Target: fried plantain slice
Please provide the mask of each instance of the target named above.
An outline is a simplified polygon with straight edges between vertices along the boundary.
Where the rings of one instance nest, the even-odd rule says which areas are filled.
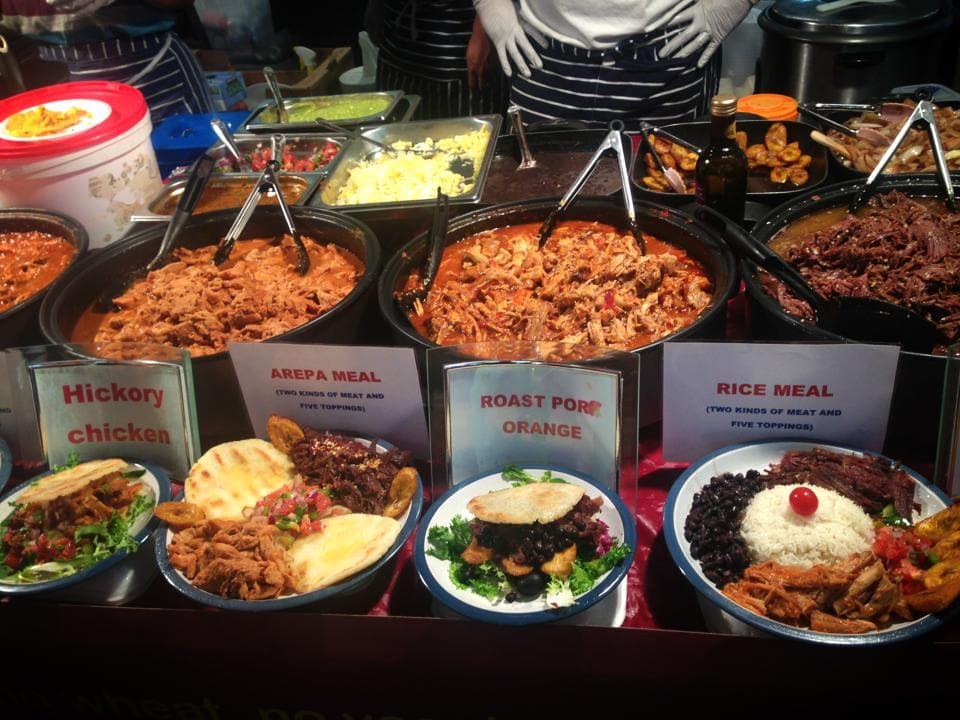
[[[906,596],[906,603],[912,610],[923,613],[929,613],[938,612],[946,608],[954,602],[960,594],[960,576],[954,575],[945,582],[933,588],[929,588]]]
[[[167,523],[173,530],[178,531],[185,529],[205,520],[206,516],[202,508],[195,504],[184,501],[171,501],[158,504],[154,511],[155,516],[162,521]]]
[[[786,145],[779,153],[780,159],[788,163],[792,163],[798,161],[802,154],[797,140]]]
[[[960,505],[953,505],[917,523],[914,529],[915,535],[937,542],[952,532],[960,530]]]
[[[778,153],[784,149],[787,145],[787,130],[784,124],[780,122],[775,122],[769,128],[765,134],[764,143],[769,150],[773,152]]]
[[[392,481],[386,497],[386,504],[383,515],[395,519],[400,517],[406,510],[416,493],[417,483],[417,471],[412,467],[404,467],[399,470]]]
[[[806,184],[809,180],[809,173],[804,167],[792,166],[787,169],[788,173],[788,177],[791,183],[798,186]]]
[[[932,547],[931,552],[934,555],[941,561],[954,558],[960,559],[960,529],[949,534],[940,540]]]
[[[267,434],[271,442],[277,449],[286,454],[289,455],[294,445],[305,436],[303,429],[294,421],[287,417],[276,414],[272,414],[268,417],[266,425]]]
[[[565,578],[569,577],[572,571],[574,561],[577,555],[577,547],[574,542],[570,546],[563,550],[555,553],[551,559],[541,565],[541,571],[547,574]]]
[[[501,561],[502,568],[506,574],[515,577],[519,577],[527,575],[534,570],[533,566],[522,565],[514,562],[508,557],[504,557]]]
[[[950,581],[953,578],[960,578],[960,559],[949,559],[940,561],[923,572],[923,581],[926,588],[933,588]]]
[[[698,159],[698,154],[689,151],[680,162],[681,169],[687,172],[691,172],[695,170]]]
[[[770,180],[775,183],[780,184],[786,183],[789,177],[789,170],[786,168],[778,167],[772,169],[770,173]]]
[[[741,130],[736,132],[735,135],[736,140],[741,149],[745,151],[747,147],[748,140],[747,133]]]
[[[471,540],[470,544],[465,549],[460,556],[462,560],[471,565],[480,565],[493,559],[495,553],[492,549],[483,547],[478,544],[475,535]]]

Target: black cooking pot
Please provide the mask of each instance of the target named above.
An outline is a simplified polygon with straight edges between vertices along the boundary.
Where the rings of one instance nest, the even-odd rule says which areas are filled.
[[[681,212],[659,205],[640,201],[636,203],[638,224],[643,231],[684,249],[705,267],[715,286],[713,299],[698,319],[689,326],[666,338],[631,350],[640,356],[639,403],[640,422],[644,425],[659,421],[662,411],[662,346],[665,339],[692,338],[722,338],[725,332],[726,302],[739,287],[734,256],[716,231]],[[414,239],[388,261],[378,283],[378,298],[381,311],[389,324],[398,343],[418,349],[418,359],[422,369],[423,351],[438,346],[420,335],[412,326],[394,300],[394,294],[404,283],[413,268],[422,266],[426,252],[426,233]],[[450,222],[446,240],[447,245],[484,230],[524,223],[541,222],[556,205],[557,198],[495,206],[460,216]],[[590,198],[576,201],[562,217],[569,220],[589,220],[623,227],[626,219],[622,205],[604,198]]]
[[[888,454],[903,456],[906,449],[909,457],[931,459],[935,451],[946,362],[945,356],[901,351],[892,403],[887,439]],[[845,339],[787,313],[777,301],[762,290],[758,279],[756,265],[747,261],[741,261],[740,270],[750,298],[751,322],[754,337],[769,339],[811,341]],[[864,184],[860,181],[850,181],[821,188],[782,205],[765,217],[754,229],[753,235],[765,244],[778,232],[791,223],[818,211],[837,206],[846,206]],[[878,182],[877,193],[896,189],[911,196],[943,197],[942,191],[932,175],[883,176]],[[960,181],[955,175],[954,184]]]
[[[76,248],[76,253],[67,266],[63,274],[70,272],[71,268],[78,263],[88,248],[88,236],[85,230],[78,222],[67,216],[45,210],[8,208],[0,210],[0,234],[11,232],[29,232],[36,231],[62,237]],[[37,321],[42,299],[54,284],[51,284],[20,303],[0,313],[0,347],[4,348],[42,343],[43,339]]]
[[[930,82],[950,83],[954,69],[946,34],[951,22],[949,5],[941,0],[912,0],[908,2],[855,4],[830,10],[829,4],[806,0],[778,0],[759,15],[758,23],[764,34],[756,81],[756,91],[786,94],[802,102],[815,100],[839,102],[861,102],[884,93],[894,86]]]
[[[342,214],[314,208],[290,207],[297,227],[304,235],[345,248],[365,263],[364,272],[355,288],[335,306],[317,318],[268,340],[279,342],[322,343],[348,343],[355,338],[360,326],[359,319],[369,299],[380,260],[380,249],[375,235],[362,223]],[[80,341],[72,336],[80,315],[98,298],[107,279],[122,277],[146,265],[158,249],[165,227],[154,226],[112,244],[65,273],[51,290],[40,309],[40,326],[48,341],[55,343]],[[251,436],[252,432],[232,364],[226,352],[192,358],[201,444],[205,449],[220,442]],[[235,209],[198,215],[190,220],[183,231],[179,244],[192,248],[218,244],[235,218]],[[242,237],[269,237],[284,231],[285,227],[278,207],[261,207],[254,213]]]

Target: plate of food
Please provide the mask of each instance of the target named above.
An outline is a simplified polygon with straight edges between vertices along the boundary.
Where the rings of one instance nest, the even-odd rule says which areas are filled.
[[[391,559],[413,533],[422,505],[422,484],[418,473],[410,464],[410,454],[380,440],[317,431],[299,426],[287,419],[272,415],[267,425],[271,441],[252,439],[224,443],[208,450],[191,469],[185,482],[183,500],[158,508],[158,514],[169,524],[155,551],[162,574],[176,589],[197,602],[225,609],[259,611],[289,608],[360,590]]]
[[[122,564],[136,560],[140,546],[148,539],[157,524],[153,517],[153,508],[170,497],[169,481],[165,473],[152,465],[119,458],[108,458],[75,463],[44,473],[14,489],[0,500],[0,593],[11,594],[53,593],[71,588]],[[87,599],[113,603],[128,599],[126,590],[107,581],[100,592],[93,592]],[[122,580],[131,588],[138,584],[132,575]],[[140,576],[142,563],[136,562],[136,574]],[[156,572],[151,561],[147,569]]]
[[[522,625],[556,621],[580,613],[610,594],[627,575],[636,545],[636,532],[631,512],[617,495],[588,477],[557,468],[511,465],[499,473],[478,475],[455,485],[431,506],[417,532],[413,558],[421,579],[439,602],[463,617],[497,624]]]
[[[947,613],[955,611],[960,593],[960,506],[949,507],[949,498],[914,471],[884,457],[843,446],[795,441],[773,441],[727,446],[691,464],[672,487],[665,506],[663,527],[668,549],[683,574],[706,601],[705,618],[712,606],[754,630],[813,643],[839,645],[879,645],[913,638],[939,626]]]

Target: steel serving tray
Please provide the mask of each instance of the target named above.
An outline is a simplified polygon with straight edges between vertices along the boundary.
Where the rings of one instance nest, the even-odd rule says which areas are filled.
[[[259,177],[260,173],[233,173],[212,176],[209,181],[194,212],[196,214],[234,207],[239,208],[255,180]],[[130,217],[133,222],[163,221],[169,218],[187,182],[187,177],[169,181],[163,188],[147,205],[142,212]],[[284,196],[289,205],[305,205],[318,186],[322,177],[322,173],[282,173],[279,178],[282,187],[285,183],[294,183],[303,190],[295,197]],[[236,203],[203,208],[204,198],[209,192],[238,183],[246,184],[242,195]],[[174,203],[169,214],[162,209],[172,198]],[[260,204],[266,204],[262,199]]]
[[[352,99],[372,97],[381,97],[389,104],[380,112],[368,115],[350,118],[330,119],[340,125],[351,126],[388,122],[396,109],[398,104],[405,94],[401,89],[391,91],[369,92],[338,95],[313,96],[284,99],[284,105],[288,113],[300,106],[312,103],[321,104],[336,101],[341,102]],[[271,133],[275,132],[306,133],[316,130],[316,125],[311,121],[300,121],[284,123],[261,119],[265,111],[276,108],[276,104],[271,98],[257,106],[243,123],[244,131],[252,133]],[[318,113],[316,118],[329,120]]]
[[[310,133],[306,134],[285,135],[285,147],[289,148],[297,160],[313,157],[315,149],[319,152],[328,141],[338,145],[338,155],[350,141],[346,136],[326,133]],[[217,143],[205,151],[215,160],[214,177],[251,174],[249,170],[245,171],[234,169],[236,164],[229,150],[221,143]],[[260,134],[237,134],[234,138],[242,154],[246,156],[257,150],[270,147],[270,137]],[[283,170],[279,173],[293,173],[311,178],[315,175],[324,176],[335,158],[328,163],[312,171]],[[253,173],[258,174],[258,169]]]
[[[487,129],[489,137],[479,165],[476,169],[474,186],[470,192],[450,197],[450,202],[458,204],[478,203],[493,159],[502,119],[500,115],[480,115],[463,117],[392,124],[360,129],[364,136],[385,144],[390,144],[400,141],[408,141],[415,144],[429,138],[436,140]],[[419,207],[434,205],[436,199],[435,191],[428,197],[410,200],[355,204],[338,204],[335,199],[348,180],[351,172],[357,164],[373,155],[383,152],[372,144],[362,142],[358,137],[332,161],[324,186],[308,204],[341,211]]]
[[[810,179],[802,185],[779,184],[772,181],[759,170],[750,171],[747,180],[747,199],[769,204],[776,204],[803,193],[822,183],[826,179],[828,170],[827,150],[810,139],[810,132],[815,127],[795,121],[747,120],[737,119],[737,130],[747,133],[747,145],[762,144],[767,131],[775,121],[786,126],[788,142],[798,141],[801,152],[812,157],[807,169]],[[645,185],[642,178],[648,173],[643,158],[647,146],[641,145],[640,152],[635,154],[631,175],[635,190],[648,198],[669,204],[691,202],[695,200],[694,195],[655,191]],[[662,129],[703,148],[709,143],[710,124],[709,120],[663,125]]]

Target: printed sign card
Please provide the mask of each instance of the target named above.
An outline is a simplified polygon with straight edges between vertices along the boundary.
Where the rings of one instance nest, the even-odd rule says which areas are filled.
[[[126,361],[110,362],[76,360],[31,365],[43,443],[49,464],[63,464],[73,452],[82,460],[111,456],[124,456],[152,462],[169,470],[177,477],[185,477],[198,453],[199,445],[193,422],[192,402],[183,366],[171,363]]]
[[[897,346],[854,344],[795,344],[667,342],[664,347],[663,455],[666,460],[686,462],[729,444],[778,438],[824,440],[880,451],[884,442],[899,354]]]
[[[446,419],[448,478],[451,485],[481,473],[498,472],[506,465],[542,465],[578,471],[616,489],[619,476],[621,377],[616,371],[541,363],[468,363],[445,368],[447,408]]]
[[[0,435],[8,444],[15,459],[27,461],[42,461],[44,456],[37,418],[35,401],[31,377],[24,354],[18,349],[0,351]]]
[[[229,350],[239,381],[252,426],[259,437],[266,437],[266,419],[273,413],[287,416],[302,425],[320,429],[351,431],[384,439],[412,452],[416,457],[428,459],[427,429],[421,390],[413,350],[409,348],[393,348],[267,343],[229,343]]]

